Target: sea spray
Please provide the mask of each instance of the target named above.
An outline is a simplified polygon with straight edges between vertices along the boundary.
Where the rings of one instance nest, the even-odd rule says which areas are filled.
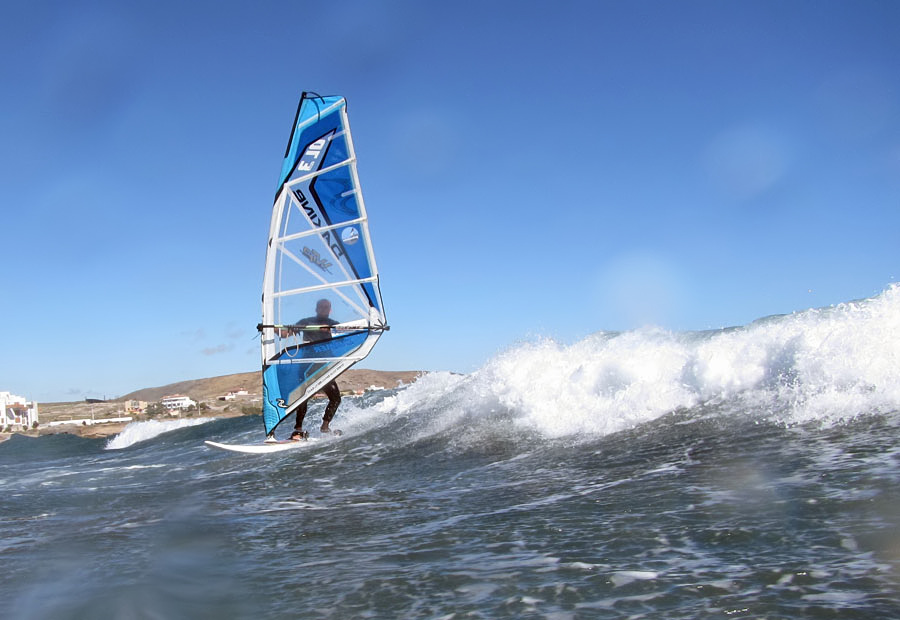
[[[789,424],[814,421],[826,424],[873,412],[887,413],[900,410],[900,286],[894,285],[874,298],[786,315],[769,317],[742,327],[702,332],[676,333],[653,327],[621,333],[598,332],[570,345],[547,339],[513,346],[468,376],[432,372],[405,390],[383,400],[376,409],[381,413],[403,416],[426,410],[431,415],[421,422],[418,436],[439,433],[466,423],[483,431],[500,423],[510,422],[549,437],[583,434],[598,436],[628,429],[675,411],[706,407],[743,416],[752,415]]]

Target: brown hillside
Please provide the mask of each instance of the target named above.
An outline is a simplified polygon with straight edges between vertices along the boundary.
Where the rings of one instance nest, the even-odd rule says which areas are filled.
[[[167,395],[174,394],[184,394],[196,400],[213,400],[233,389],[246,389],[250,394],[261,395],[261,372],[240,373],[209,378],[183,381],[162,386],[138,390],[121,397],[116,401],[133,400],[156,401]],[[423,373],[419,371],[382,371],[362,369],[350,369],[338,378],[338,383],[342,390],[360,390],[373,385],[383,387],[395,387],[401,383],[407,384],[415,381]]]

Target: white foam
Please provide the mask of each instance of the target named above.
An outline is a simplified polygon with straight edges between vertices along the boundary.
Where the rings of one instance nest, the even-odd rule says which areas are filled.
[[[629,428],[677,410],[705,405],[718,407],[720,411],[749,412],[789,423],[813,421],[833,422],[852,418],[862,413],[887,413],[900,411],[900,285],[893,285],[875,298],[761,320],[740,328],[700,333],[675,333],[653,327],[620,334],[598,333],[568,346],[548,339],[516,346],[488,361],[480,370],[465,376],[434,372],[376,406],[378,413],[408,414],[439,411],[422,424],[423,435],[450,428],[475,412],[488,420],[495,410],[511,412],[516,424],[552,437],[581,433],[606,434]]]
[[[613,583],[614,587],[620,587],[636,581],[640,581],[653,580],[658,578],[659,574],[654,571],[642,571],[624,570],[614,572],[610,577],[610,581]]]
[[[551,437],[579,433],[605,434],[622,430],[650,420],[666,412],[696,404],[698,396],[681,381],[682,368],[689,362],[689,351],[674,335],[660,330],[642,330],[619,335],[597,334],[567,347],[549,340],[521,346],[497,357],[476,373],[479,389],[493,394],[502,406],[522,414],[517,421]]]
[[[122,431],[107,442],[106,449],[111,450],[126,448],[136,443],[148,440],[167,432],[182,428],[194,426],[211,421],[215,418],[184,418],[184,419],[160,421],[152,420],[130,423]]]

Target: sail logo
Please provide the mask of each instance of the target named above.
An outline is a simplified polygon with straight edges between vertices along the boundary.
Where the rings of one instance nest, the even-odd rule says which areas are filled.
[[[346,245],[352,245],[356,243],[359,239],[359,231],[353,226],[346,228],[342,231],[341,238],[342,242]]]
[[[333,131],[310,144],[306,149],[303,155],[297,165],[296,170],[299,172],[310,172],[317,168],[322,163],[320,158],[324,155],[325,147],[329,142],[331,135]]]
[[[297,188],[293,193],[313,227],[323,227],[322,218],[317,210],[309,202],[303,193]],[[343,250],[337,239],[333,239],[331,231],[325,231],[321,233],[321,237],[334,255],[338,261],[343,255]]]
[[[305,257],[312,263],[324,271],[330,274],[331,273],[330,268],[332,264],[320,256],[318,252],[308,247],[304,246],[302,252]]]
[[[307,148],[297,166],[297,171],[312,171],[314,166],[318,161],[326,142],[325,138],[321,138],[313,143]]]

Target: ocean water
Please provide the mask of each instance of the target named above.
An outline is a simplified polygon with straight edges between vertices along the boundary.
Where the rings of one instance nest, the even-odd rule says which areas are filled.
[[[0,612],[2,618],[554,618],[900,618],[900,286],[870,299],[758,321],[745,327],[702,333],[674,333],[658,330],[595,334],[571,345],[545,341],[514,345],[470,375],[432,373],[406,388],[345,400],[334,424],[346,434],[309,443],[296,450],[260,457],[219,452],[202,445],[205,439],[236,443],[259,440],[263,429],[259,416],[162,424],[136,423],[108,442],[67,436],[15,437],[0,445]],[[320,402],[310,409],[311,424],[322,414]]]

